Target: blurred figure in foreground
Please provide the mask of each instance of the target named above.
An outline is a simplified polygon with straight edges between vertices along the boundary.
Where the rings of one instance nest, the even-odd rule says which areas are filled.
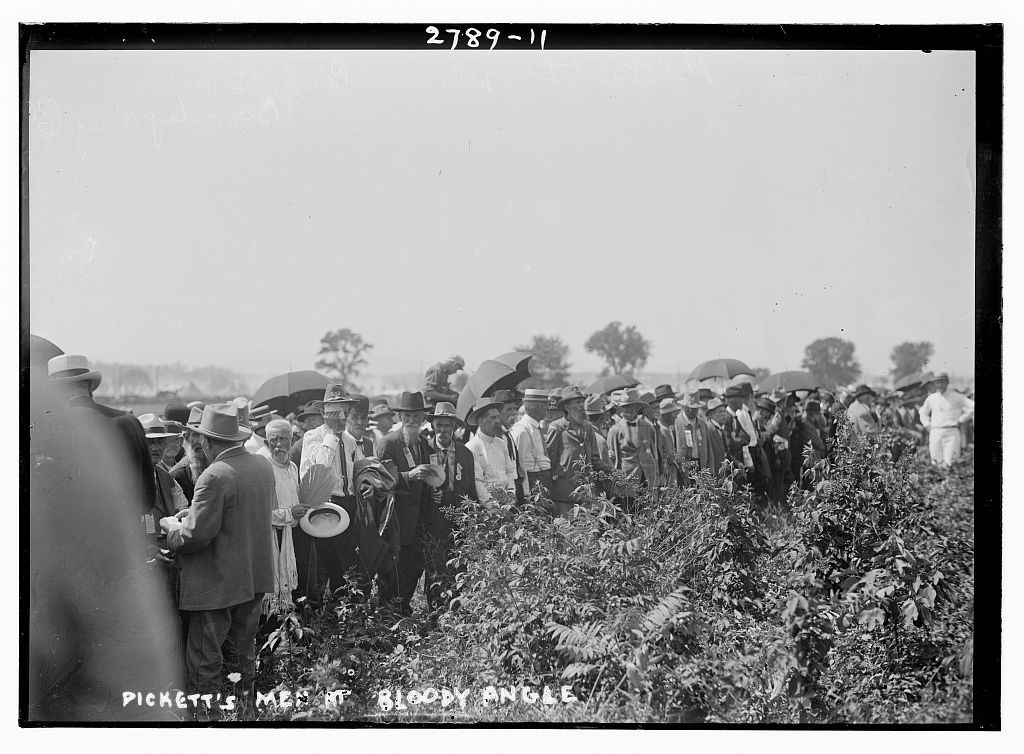
[[[123,441],[115,427],[97,412],[74,410],[66,405],[74,393],[37,372],[32,375],[30,389],[30,443],[25,465],[29,494],[29,564],[24,597],[28,605],[28,705],[19,715],[29,721],[80,722],[173,721],[184,712],[175,708],[124,703],[124,692],[170,692],[181,685],[177,673],[181,657],[172,610],[161,597],[156,573],[147,565],[137,531],[139,513],[117,503],[131,496],[137,471],[121,451]]]

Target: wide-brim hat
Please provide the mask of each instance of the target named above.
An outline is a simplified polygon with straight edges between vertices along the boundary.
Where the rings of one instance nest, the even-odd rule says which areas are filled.
[[[430,421],[440,418],[449,418],[454,420],[457,424],[461,425],[465,423],[457,415],[455,406],[449,402],[438,402],[430,413],[427,413],[425,418]]]
[[[660,401],[659,408],[659,413],[662,417],[670,414],[677,413],[681,410],[681,406],[676,401],[671,398],[666,397]]]
[[[654,393],[655,396],[659,401],[668,398],[675,400],[677,397],[675,392],[669,384],[664,384],[656,386]]]
[[[425,402],[422,392],[414,392],[404,391],[401,395],[396,404],[392,409],[395,412],[426,412],[427,408]]]
[[[349,396],[351,398],[355,401],[350,410],[355,413],[360,414],[369,414],[370,406],[370,400],[368,396],[354,393]]]
[[[718,398],[713,398],[708,402],[706,410],[709,413],[714,410],[721,407],[725,407],[726,405],[722,399]]]
[[[102,379],[102,373],[90,369],[86,356],[78,355],[61,354],[50,359],[47,364],[48,376],[52,379],[65,384],[73,382],[86,381],[91,383],[93,392],[98,387]]]
[[[477,423],[477,417],[482,413],[491,408],[496,408],[500,410],[505,406],[501,401],[495,401],[491,398],[480,398],[474,405],[467,417],[466,422],[474,427]]]
[[[307,418],[313,416],[323,416],[323,410],[320,406],[316,405],[317,401],[313,401],[305,405],[302,410],[295,418],[298,421],[303,421]]]
[[[875,391],[870,387],[866,385],[860,385],[855,388],[852,394],[852,398],[855,400],[861,396],[867,394],[873,395],[877,395],[876,391]]]
[[[237,408],[234,404],[215,404],[204,407],[200,422],[192,427],[193,431],[212,439],[227,442],[241,442],[247,440],[252,434],[252,430],[239,424],[239,420]]]
[[[346,531],[350,525],[351,521],[349,514],[343,507],[331,502],[326,502],[316,507],[309,509],[299,522],[301,529],[310,536],[317,538],[329,538],[334,537]]]
[[[568,386],[562,390],[557,402],[557,407],[563,409],[565,403],[571,400],[580,399],[586,401],[587,396],[583,394],[579,387],[573,386]]]
[[[373,419],[385,416],[392,416],[394,412],[387,403],[380,403],[372,407],[369,417]]]
[[[137,417],[144,430],[147,439],[164,439],[177,436],[176,433],[167,432],[164,422],[154,413],[148,413]]]
[[[322,409],[328,405],[341,405],[355,402],[348,394],[341,383],[329,383],[326,387],[323,400],[317,401],[311,401],[309,405],[314,405]]]
[[[607,412],[607,406],[603,395],[600,394],[587,397],[584,408],[586,414],[593,416]]]
[[[617,394],[616,406],[620,408],[631,405],[645,405],[645,402],[636,389],[631,388]]]

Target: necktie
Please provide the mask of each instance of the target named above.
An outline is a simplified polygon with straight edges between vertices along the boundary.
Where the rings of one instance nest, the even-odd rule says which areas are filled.
[[[338,455],[341,469],[342,489],[342,493],[345,498],[349,495],[348,484],[347,464],[346,459],[346,452],[343,438],[339,438],[339,444]]]

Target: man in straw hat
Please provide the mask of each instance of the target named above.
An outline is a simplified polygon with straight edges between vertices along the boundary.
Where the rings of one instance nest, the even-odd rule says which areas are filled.
[[[182,520],[170,515],[159,522],[167,532],[167,546],[178,554],[181,563],[180,608],[191,611],[186,652],[187,692],[216,695],[220,687],[222,666],[226,663],[243,676],[239,685],[244,706],[251,706],[254,700],[255,638],[264,594],[275,590],[274,562],[271,538],[271,516],[275,506],[275,477],[268,459],[248,452],[240,445],[252,435],[251,430],[239,426],[237,411],[231,404],[205,406],[200,422],[194,429],[211,464],[198,479],[191,508]],[[220,708],[215,704],[211,709],[198,708],[198,716],[218,717]]]
[[[323,411],[324,425],[303,434],[303,449],[299,469],[300,480],[327,475],[330,501],[344,509],[352,523],[345,531],[335,536],[308,542],[315,551],[316,575],[316,596],[327,583],[332,590],[344,585],[346,571],[360,563],[356,550],[360,535],[354,475],[356,461],[364,458],[363,448],[346,430],[348,413],[358,401],[346,392],[341,383],[329,383],[325,389],[324,399],[315,403]],[[297,559],[302,560],[303,554],[297,551]],[[365,579],[374,574],[363,574]]]
[[[142,427],[134,416],[98,403],[91,397],[103,378],[101,373],[90,369],[86,356],[62,354],[49,359],[47,365],[49,379],[67,396],[68,408],[88,410],[111,422],[122,441],[118,456],[123,462],[131,481],[131,499],[125,502],[135,511],[143,513],[150,509],[156,492],[152,460]]]
[[[431,407],[439,401],[449,402],[454,404],[458,402],[459,393],[451,388],[449,384],[449,377],[464,368],[465,364],[464,359],[458,355],[453,355],[447,359],[437,363],[428,368],[425,374],[424,387],[423,393],[426,404]]]
[[[440,607],[454,596],[454,574],[447,564],[454,544],[454,524],[451,515],[464,499],[477,500],[474,459],[472,453],[454,437],[454,429],[463,423],[457,416],[455,406],[447,402],[439,402],[427,417],[433,427],[433,435],[428,441],[431,464],[443,468],[443,484],[432,492],[432,504],[422,516],[424,528],[425,592],[431,611]]]
[[[501,427],[501,412],[503,404],[490,398],[481,398],[474,405],[467,418],[467,423],[477,425],[477,430],[465,446],[473,453],[475,466],[475,481],[479,500],[484,503],[493,500],[492,489],[503,490],[514,495],[517,467],[510,455]]]
[[[615,501],[624,511],[633,512],[636,492],[643,487],[657,487],[663,474],[659,454],[659,442],[657,430],[647,419],[639,415],[646,405],[636,389],[630,388],[620,395],[618,402],[618,416],[608,435],[609,450],[613,468],[625,473],[627,483],[615,485]]]
[[[533,388],[526,388],[523,400],[524,415],[512,426],[510,433],[518,452],[519,460],[526,477],[526,487],[532,491],[539,485],[546,490],[550,490],[552,482],[551,473],[551,463],[546,453],[544,438],[541,432],[540,424],[547,411],[548,395],[545,391]]]
[[[395,601],[402,614],[409,615],[412,611],[411,604],[417,585],[425,567],[423,547],[423,523],[433,517],[434,503],[429,484],[432,451],[429,442],[419,431],[427,409],[423,393],[406,391],[401,394],[393,410],[400,416],[402,428],[389,433],[380,444],[379,458],[385,465],[395,470],[395,516],[397,520],[399,547],[396,571],[380,581],[382,600]]]
[[[589,467],[604,472],[610,471],[610,466],[605,464],[600,451],[597,432],[587,418],[585,408],[586,396],[574,385],[562,389],[559,405],[566,416],[551,423],[545,437],[545,450],[552,463],[551,475],[552,479],[551,498],[556,505],[558,514],[564,516],[572,510],[577,499],[575,493],[583,480],[580,474]]]
[[[948,467],[958,459],[961,451],[962,437],[960,431],[960,424],[973,418],[974,401],[949,387],[949,378],[947,372],[936,374],[931,383],[934,390],[924,401],[919,411],[920,421],[928,434],[929,444],[929,451],[933,464],[942,465]]]

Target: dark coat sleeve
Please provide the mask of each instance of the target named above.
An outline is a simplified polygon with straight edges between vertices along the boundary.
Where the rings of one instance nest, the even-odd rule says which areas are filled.
[[[153,467],[145,437],[145,433],[138,419],[131,415],[123,413],[113,419],[114,425],[123,440],[132,468],[136,470],[136,485],[139,507],[142,513],[148,512],[156,495],[156,485]]]

